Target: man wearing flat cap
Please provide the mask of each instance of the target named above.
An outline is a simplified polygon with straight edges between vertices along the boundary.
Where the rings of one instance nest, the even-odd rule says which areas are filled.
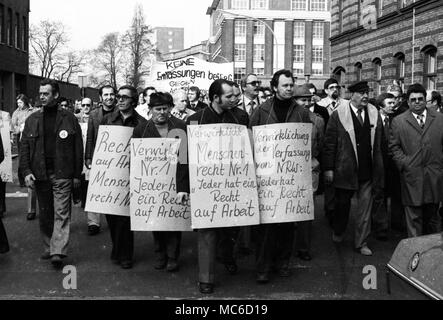
[[[368,103],[368,96],[369,88],[366,81],[361,81],[350,86],[348,90],[352,93],[350,102],[333,112],[327,126],[323,156],[323,163],[325,171],[325,182],[333,185],[335,189],[335,211],[332,219],[333,241],[340,244],[343,240],[349,218],[352,195],[357,194],[358,205],[355,214],[355,237],[354,241],[355,249],[365,256],[373,255],[368,246],[367,240],[371,230],[371,213],[373,198],[373,191],[383,187],[384,179],[383,162],[381,150],[382,126],[381,119],[376,107]]]

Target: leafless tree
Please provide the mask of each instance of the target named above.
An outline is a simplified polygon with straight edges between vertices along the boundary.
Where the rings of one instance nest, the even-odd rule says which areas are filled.
[[[146,24],[142,5],[137,3],[131,27],[126,33],[123,39],[124,46],[127,48],[130,59],[129,67],[126,71],[126,78],[127,82],[137,88],[142,84],[142,77],[149,74],[150,60],[150,55],[153,51],[153,46],[150,40],[150,36],[152,33],[151,27]]]
[[[67,53],[63,60],[57,65],[57,73],[56,78],[61,81],[70,82],[72,77],[80,72],[84,58],[83,54],[71,51]]]
[[[98,48],[93,52],[94,60],[93,64],[98,68],[106,72],[105,81],[115,87],[117,87],[117,81],[120,76],[122,68],[121,64],[123,51],[122,44],[119,33],[108,33],[103,39],[101,43]],[[100,83],[104,81],[96,80]]]

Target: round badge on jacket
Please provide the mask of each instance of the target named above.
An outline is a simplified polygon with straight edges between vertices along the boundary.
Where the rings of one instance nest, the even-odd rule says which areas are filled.
[[[66,139],[68,136],[68,132],[65,130],[63,130],[59,132],[59,137],[62,139]]]

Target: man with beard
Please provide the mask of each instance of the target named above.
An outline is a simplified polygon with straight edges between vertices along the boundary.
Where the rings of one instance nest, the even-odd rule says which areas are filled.
[[[24,173],[26,185],[30,188],[35,188],[40,211],[39,215],[40,229],[43,239],[45,250],[41,258],[46,260],[50,259],[54,267],[59,268],[63,265],[62,259],[67,256],[70,231],[71,211],[71,198],[72,188],[79,188],[83,166],[83,145],[81,129],[77,119],[72,113],[58,107],[57,101],[59,97],[59,84],[53,80],[43,80],[40,84],[39,92],[42,109],[30,115],[25,122],[22,140],[20,159],[20,166]]]
[[[238,234],[238,228],[232,227],[226,228],[198,229],[198,249],[199,271],[199,289],[201,293],[206,294],[213,293],[214,288],[216,249],[218,245],[222,261],[230,274],[235,274],[238,270],[233,254],[235,240]],[[243,125],[247,126],[249,121],[247,113],[239,108],[235,108],[236,99],[233,93],[233,83],[227,80],[219,79],[213,82],[209,89],[209,96],[211,104],[206,108],[189,117],[187,121],[187,125],[201,125],[206,124],[229,123]]]
[[[277,223],[275,224],[264,224],[253,227],[256,246],[256,281],[263,284],[268,282],[270,272],[273,267],[278,271],[279,276],[283,277],[287,277],[291,275],[289,264],[292,253],[292,249],[294,237],[294,223]],[[267,101],[254,111],[250,121],[250,127],[290,122],[299,123],[311,123],[311,119],[309,115],[309,111],[302,106],[297,104],[293,97],[294,91],[294,80],[292,72],[288,70],[279,70],[273,76],[271,83],[271,87],[275,93],[275,96]]]
[[[85,153],[85,165],[87,169],[91,169],[91,166],[97,138],[99,126],[105,116],[112,113],[115,108],[115,88],[109,85],[105,85],[99,89],[99,94],[101,101],[101,106],[90,113],[88,121],[88,124]],[[100,231],[100,219],[101,215],[97,213],[87,212],[88,234],[92,236],[98,234]]]
[[[333,234],[332,240],[337,243],[342,242],[349,218],[352,196],[357,193],[357,211],[355,215],[355,249],[363,255],[368,256],[373,255],[367,242],[371,229],[371,212],[373,201],[373,188],[383,188],[384,173],[381,149],[381,141],[383,128],[378,110],[372,105],[368,104],[368,96],[369,88],[366,81],[361,81],[350,86],[351,98],[350,103],[339,108],[332,114],[327,126],[323,156],[323,164],[325,171],[325,183],[332,184],[335,188],[335,210],[332,219]]]
[[[106,217],[110,231],[112,246],[111,260],[116,264],[120,264],[123,269],[130,269],[133,265],[133,251],[134,245],[133,232],[131,231],[130,218],[129,216],[108,215]],[[117,95],[115,96],[117,103],[117,109],[112,113],[105,116],[100,125],[113,126],[121,126],[134,128],[138,126],[145,126],[147,121],[135,111],[138,99],[137,90],[131,86],[127,85],[119,88]]]
[[[186,126],[185,122],[171,116],[170,112],[173,105],[172,96],[168,93],[164,93],[160,92],[151,94],[149,107],[150,107],[152,118],[146,123],[141,123],[134,129],[133,138],[181,138],[181,144],[186,146]],[[155,269],[160,270],[165,268],[169,272],[174,272],[179,269],[178,258],[179,258],[181,238],[181,232],[167,231],[158,232],[154,230],[153,234],[156,259],[154,266]],[[189,197],[189,173],[187,164],[178,163],[176,172],[177,200],[182,203],[187,201]],[[174,132],[179,130],[185,135],[181,137],[176,136]]]
[[[243,96],[241,108],[246,111],[249,116],[251,116],[253,112],[260,104],[258,98],[259,92],[259,88],[261,83],[255,74],[247,74],[241,81],[241,87],[243,92]]]

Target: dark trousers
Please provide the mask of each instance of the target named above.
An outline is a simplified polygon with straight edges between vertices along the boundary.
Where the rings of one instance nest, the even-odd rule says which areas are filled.
[[[406,206],[405,208],[407,229],[408,233],[408,237],[415,237],[435,233],[441,232],[441,224],[440,217],[438,211],[438,204],[423,204],[425,205],[412,207],[413,206]]]
[[[0,253],[5,253],[9,251],[9,246],[7,237],[2,220],[1,218],[0,220]]]
[[[383,189],[378,191],[374,193],[372,212],[372,228],[374,232],[377,237],[387,236],[389,232],[390,219],[389,214],[388,203],[388,199]]]
[[[198,229],[198,249],[199,271],[199,282],[204,283],[214,283],[215,273],[215,266],[216,256],[223,264],[230,264],[235,263],[233,253],[236,240],[238,236],[239,228],[233,227],[229,228]]]
[[[121,262],[126,261],[132,261],[133,257],[134,245],[134,236],[131,230],[130,217],[126,216],[106,215],[106,219],[109,227],[112,243],[111,259],[117,261]]]
[[[301,222],[297,222],[296,225],[297,225],[296,232],[296,249],[301,252],[308,252],[310,251],[311,243],[312,225],[312,221],[305,221]]]
[[[331,184],[326,184],[325,182],[324,191],[324,208],[325,216],[330,220],[332,219],[334,210],[335,208],[335,189],[333,185]]]
[[[181,232],[173,232],[165,231],[163,232],[152,232],[154,240],[154,249],[158,259],[178,259],[180,252],[181,236],[182,236]]]
[[[289,263],[292,253],[294,238],[294,223],[280,223],[278,224],[267,224],[259,225],[254,227],[254,235],[256,246],[256,269],[257,273],[270,273],[272,266],[279,268]]]
[[[0,212],[6,212],[6,204],[5,200],[6,196],[6,182],[1,181],[1,178],[0,181]]]

